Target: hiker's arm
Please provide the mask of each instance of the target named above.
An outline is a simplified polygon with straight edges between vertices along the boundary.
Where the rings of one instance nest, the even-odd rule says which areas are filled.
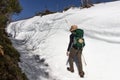
[[[69,52],[72,46],[73,42],[74,35],[72,34],[71,33],[70,38],[69,44],[67,50]]]

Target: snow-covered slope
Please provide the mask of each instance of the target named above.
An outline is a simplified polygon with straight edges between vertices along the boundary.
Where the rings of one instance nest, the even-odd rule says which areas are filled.
[[[117,2],[113,2],[98,4],[90,8],[86,9],[81,9],[77,8],[71,9],[62,13],[58,13],[47,15],[42,17],[38,16],[36,16],[32,18],[11,23],[7,28],[7,31],[13,43],[13,44],[16,48],[21,54],[21,58],[20,56],[21,61],[19,64],[22,69],[26,74],[29,79],[30,80],[119,80],[120,68],[119,58],[120,54],[119,55],[120,49],[120,8],[120,1],[115,1]],[[67,65],[66,64],[68,57],[66,56],[66,52],[69,40],[69,36],[70,34],[69,29],[71,24],[76,24],[80,28],[84,30],[85,34],[85,38],[86,46],[84,47],[83,54],[87,63],[87,66],[83,65],[84,69],[85,73],[85,78],[82,79],[78,74],[77,69],[75,64],[75,73],[71,73],[66,70]],[[83,60],[83,64],[84,64],[84,58]]]

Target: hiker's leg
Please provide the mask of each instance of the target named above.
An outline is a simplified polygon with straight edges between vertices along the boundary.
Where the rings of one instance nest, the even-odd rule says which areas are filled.
[[[73,60],[76,52],[74,48],[73,48],[70,50],[69,59],[70,70],[74,71]]]
[[[77,55],[78,61],[78,68],[79,74],[83,72],[82,61],[81,56],[82,52],[82,48],[81,51],[80,49]]]
[[[69,62],[70,68],[68,68],[69,70],[73,72],[74,71],[73,62],[73,58],[71,57],[69,57]]]

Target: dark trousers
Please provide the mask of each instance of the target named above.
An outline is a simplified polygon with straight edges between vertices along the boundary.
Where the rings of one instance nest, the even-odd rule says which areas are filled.
[[[70,69],[73,70],[74,70],[73,62],[75,57],[77,58],[78,66],[77,65],[79,73],[83,72],[82,63],[81,55],[82,53],[82,49],[78,50],[74,48],[71,48],[69,56],[69,61]]]

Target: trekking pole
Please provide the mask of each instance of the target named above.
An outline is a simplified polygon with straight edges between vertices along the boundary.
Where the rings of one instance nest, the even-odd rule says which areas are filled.
[[[69,60],[67,60],[66,65],[68,64]]]
[[[71,24],[67,21],[67,19],[65,19],[65,21],[67,23],[68,26],[71,26]],[[69,59],[67,60],[66,65],[68,64],[69,61]],[[69,58],[69,57],[68,57]]]
[[[82,53],[83,60],[86,66],[87,66],[87,65],[84,55]]]
[[[82,58],[84,62],[85,66],[87,66],[87,64],[85,58],[83,54],[81,54]],[[82,50],[83,48],[83,43],[82,45]]]

